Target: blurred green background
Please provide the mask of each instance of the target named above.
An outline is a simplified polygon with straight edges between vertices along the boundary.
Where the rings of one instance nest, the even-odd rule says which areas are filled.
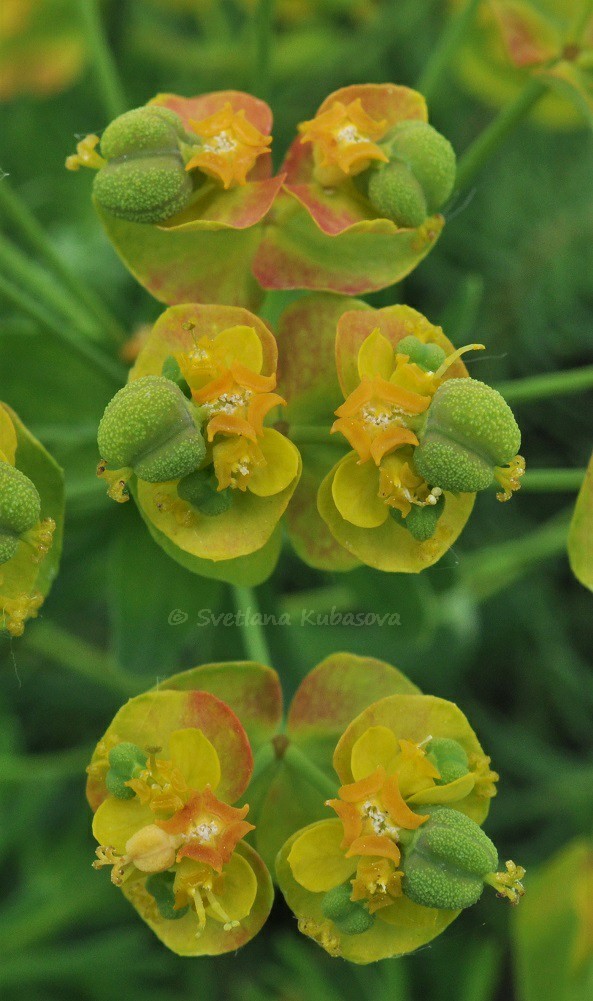
[[[584,1000],[592,996],[559,943],[581,935],[593,993],[593,913],[574,914],[536,955],[530,935],[517,935],[517,913],[490,895],[464,914],[441,938],[411,957],[360,969],[331,958],[297,933],[295,920],[279,900],[264,931],[235,957],[181,960],[162,948],[106,878],[91,869],[94,847],[83,790],[85,761],[123,698],[108,672],[118,663],[147,687],[181,667],[244,656],[240,629],[197,625],[200,609],[233,611],[231,590],[178,568],[152,543],[132,506],[110,503],[96,477],[95,427],[115,387],[51,334],[51,322],[77,326],[58,304],[36,299],[38,319],[0,295],[0,393],[64,467],[67,487],[66,539],[61,572],[38,622],[30,623],[23,640],[0,639],[0,992],[2,998],[166,1001],[176,999],[421,1001]],[[570,576],[564,536],[575,494],[522,492],[503,507],[490,495],[481,495],[462,538],[440,563],[418,577],[386,576],[366,568],[335,577],[307,569],[287,548],[272,579],[258,591],[262,609],[293,612],[293,627],[266,630],[273,661],[289,697],[303,675],[325,655],[340,649],[370,654],[395,664],[425,690],[458,702],[473,723],[502,780],[486,827],[502,855],[527,866],[528,875],[573,839],[593,834],[593,620],[590,594]],[[455,345],[481,340],[488,350],[471,364],[471,375],[491,383],[593,362],[593,202],[591,133],[581,128],[553,130],[526,121],[482,172],[468,197],[452,207],[443,235],[429,258],[402,284],[369,298],[375,306],[405,301],[441,324]],[[67,174],[62,164],[80,136],[102,130],[109,121],[81,11],[88,0],[3,0],[0,15],[0,167],[42,226],[64,263],[101,298],[129,337],[161,310],[119,263],[91,210],[89,174]],[[449,5],[440,0],[266,0],[274,22],[269,94],[275,120],[274,154],[279,163],[299,121],[311,117],[327,93],[350,82],[389,81],[414,85],[447,23]],[[139,106],[161,89],[186,95],[226,88],[261,90],[258,0],[114,0],[99,7],[128,107]],[[584,467],[591,451],[593,393],[516,405],[528,467]],[[462,152],[496,114],[463,84],[455,59],[430,102],[431,122]],[[302,609],[332,609],[399,613],[399,625],[378,627],[300,626]],[[18,245],[44,289],[62,287],[0,207],[1,233]],[[537,941],[548,941],[537,929],[537,910],[528,917]],[[281,307],[281,292],[265,304],[270,315]],[[168,624],[176,608],[188,614],[183,622]]]

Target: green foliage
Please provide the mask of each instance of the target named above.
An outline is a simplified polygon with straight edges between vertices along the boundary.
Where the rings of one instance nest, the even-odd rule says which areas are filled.
[[[276,1001],[374,1001],[383,997],[401,1001],[489,1001],[514,994],[524,1001],[564,998],[575,920],[560,909],[567,895],[539,872],[516,913],[487,896],[460,918],[455,931],[405,960],[388,960],[362,971],[331,959],[296,933],[294,919],[278,904],[265,941],[255,940],[232,960],[185,962],[165,953],[90,864],[93,851],[82,796],[82,773],[93,741],[126,695],[109,686],[114,662],[129,671],[143,688],[199,661],[245,657],[240,627],[195,626],[200,610],[234,611],[230,590],[179,567],[154,544],[130,504],[117,509],[96,477],[96,425],[119,385],[58,340],[41,320],[28,319],[2,296],[0,397],[12,405],[66,471],[68,529],[61,575],[45,606],[44,617],[87,641],[68,667],[54,641],[50,651],[32,643],[37,623],[29,623],[30,641],[0,639],[0,858],[2,865],[0,993],[8,1000],[110,1001],[124,990],[129,1001]],[[541,537],[542,527],[574,503],[573,495],[522,493],[500,510],[493,496],[482,496],[458,545],[435,567],[414,581],[359,568],[337,577],[307,568],[286,548],[260,602],[291,615],[291,626],[264,629],[287,694],[309,668],[339,647],[397,662],[418,683],[466,707],[504,780],[488,825],[502,852],[535,868],[575,836],[590,836],[593,820],[591,648],[593,631],[589,592],[568,574],[561,533]],[[582,132],[549,132],[526,122],[484,169],[469,193],[452,204],[443,237],[419,268],[401,284],[372,298],[374,306],[406,301],[443,326],[456,345],[480,339],[488,350],[470,365],[471,375],[490,382],[593,362],[591,303],[593,216],[590,204],[590,139]],[[108,120],[91,68],[67,93],[47,99],[17,98],[4,108],[0,162],[67,266],[100,296],[128,333],[155,319],[161,308],[135,283],[97,227],[89,202],[89,175],[68,175],[61,169],[75,133],[102,128]],[[414,83],[445,27],[444,4],[382,3],[361,22],[347,0],[313,5],[305,21],[285,22],[275,36],[272,81],[275,163],[279,163],[296,128],[334,88],[362,79]],[[203,17],[197,3],[189,13],[155,2],[102,5],[110,39],[131,107],[161,89],[191,94],[260,83],[253,61],[253,26],[243,6],[228,0]],[[585,467],[591,452],[590,393],[516,407],[529,465]],[[461,153],[495,113],[461,91],[452,72],[430,101],[431,119]],[[211,269],[223,262],[229,275],[253,248],[248,236],[235,255],[221,236],[211,257],[195,259],[195,268]],[[399,626],[329,624],[333,615],[398,613]],[[545,919],[517,944],[516,918],[532,898]],[[52,285],[57,280],[42,258],[3,216],[2,223]],[[42,306],[46,319],[73,326],[55,307]],[[101,670],[79,677],[98,651]],[[511,932],[519,958],[511,974],[509,962]],[[169,626],[168,615],[179,608],[189,619]],[[63,0],[67,24],[74,24],[73,0]],[[300,623],[303,610],[320,616],[319,624]],[[154,228],[139,225],[138,243]]]

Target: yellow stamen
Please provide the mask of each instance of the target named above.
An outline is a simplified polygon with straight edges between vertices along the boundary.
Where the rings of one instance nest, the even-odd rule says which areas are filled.
[[[95,150],[99,142],[99,137],[93,134],[89,134],[77,144],[77,150],[76,154],[68,156],[65,162],[66,169],[73,171],[77,171],[81,166],[84,167],[97,170],[105,166],[107,161]]]
[[[525,875],[526,870],[522,867],[516,865],[511,859],[505,863],[506,871],[503,871],[491,874],[485,878],[485,882],[492,886],[497,892],[498,896],[509,900],[515,906],[526,891],[521,881]]]
[[[500,502],[507,502],[512,496],[513,492],[518,491],[521,486],[520,480],[525,472],[525,459],[521,456],[517,454],[506,467],[496,467],[494,471],[495,478],[499,483],[503,489],[495,495]]]

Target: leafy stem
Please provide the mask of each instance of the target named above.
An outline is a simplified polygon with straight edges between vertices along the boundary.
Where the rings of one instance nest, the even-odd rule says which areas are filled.
[[[248,657],[252,661],[266,665],[271,665],[271,656],[266,637],[264,628],[260,621],[257,597],[253,588],[232,585],[232,589],[237,612],[244,612],[244,618],[240,619],[245,650]]]

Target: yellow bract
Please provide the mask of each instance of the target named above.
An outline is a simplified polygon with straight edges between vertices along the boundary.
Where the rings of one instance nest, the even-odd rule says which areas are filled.
[[[264,427],[265,416],[276,407],[285,405],[284,399],[275,393],[276,374],[262,375],[263,353],[261,341],[253,327],[238,325],[222,331],[212,338],[205,336],[197,339],[193,352],[176,356],[181,370],[192,391],[193,400],[204,411],[207,441],[212,444],[212,459],[219,490],[230,489],[249,490],[257,496],[268,497],[282,492],[297,477],[299,465],[298,450],[288,439],[273,429]]]
[[[298,129],[302,136],[301,142],[312,142],[316,166],[315,175],[320,183],[327,185],[338,183],[346,177],[356,175],[369,167],[372,161],[388,162],[388,158],[374,140],[384,137],[389,125],[386,120],[376,121],[367,114],[362,105],[361,98],[357,99],[346,105],[336,100],[329,109],[310,120],[299,124]]]
[[[246,183],[248,174],[259,157],[270,152],[271,136],[263,134],[246,119],[244,110],[234,111],[230,102],[226,102],[222,109],[203,120],[190,122],[192,129],[203,142],[196,149],[195,153],[186,165],[186,171],[197,167],[209,176],[221,181],[225,189]]]
[[[366,337],[357,354],[357,368],[360,382],[335,413],[338,418],[331,430],[342,434],[354,449],[338,465],[332,484],[332,496],[337,509],[345,520],[360,528],[375,528],[385,524],[391,508],[397,509],[405,518],[413,506],[434,505],[439,497],[415,470],[413,464],[413,447],[419,444],[413,424],[429,407],[433,396],[442,382],[441,376],[454,358],[448,359],[437,372],[428,372],[397,350],[378,328]]]

